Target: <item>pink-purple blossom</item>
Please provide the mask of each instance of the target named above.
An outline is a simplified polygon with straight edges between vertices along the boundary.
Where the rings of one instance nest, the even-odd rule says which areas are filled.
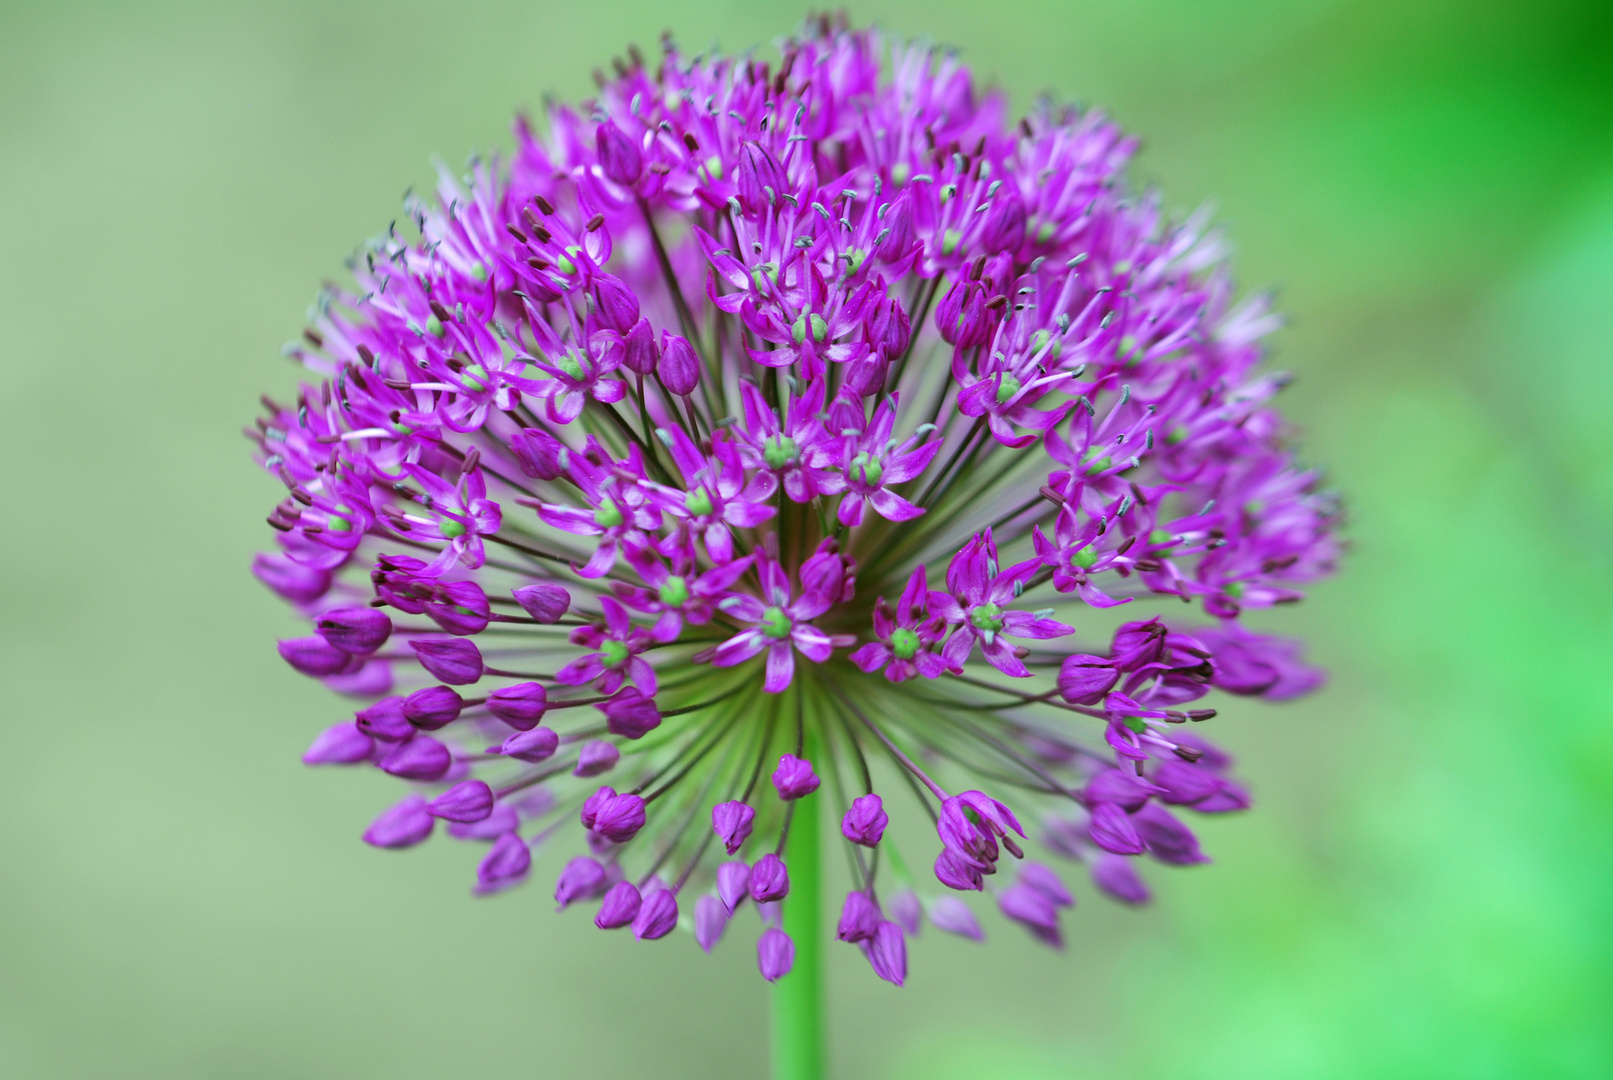
[[[1208,215],[1174,216],[1126,176],[1137,142],[1101,113],[1043,101],[1018,118],[951,53],[819,18],[780,44],[780,56],[667,53],[651,66],[633,53],[590,101],[516,123],[512,152],[448,171],[323,294],[291,355],[306,379],[250,429],[261,468],[284,492],[266,516],[275,541],[251,569],[307,626],[277,643],[285,664],[354,701],[311,725],[306,764],[381,770],[408,792],[370,821],[361,838],[380,849],[427,843],[441,818],[451,840],[478,844],[477,895],[550,879],[558,908],[589,904],[595,926],[660,940],[689,912],[701,950],[744,932],[769,982],[792,969],[796,944],[782,928],[803,807],[838,821],[853,875],[836,930],[884,980],[901,986],[922,923],[979,941],[982,902],[1055,948],[1084,884],[1126,905],[1149,901],[1148,869],[1208,862],[1192,822],[1253,804],[1229,756],[1202,737],[1217,693],[1282,702],[1322,685],[1298,641],[1246,628],[1243,613],[1291,603],[1338,564],[1340,508],[1297,457],[1262,339],[1280,323],[1263,294],[1239,298]],[[1034,846],[1085,870],[1080,876],[1026,858]],[[906,820],[933,836],[914,852]]]

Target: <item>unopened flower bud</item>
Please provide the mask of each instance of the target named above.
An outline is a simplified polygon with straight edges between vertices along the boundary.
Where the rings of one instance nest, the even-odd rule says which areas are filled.
[[[887,826],[889,818],[882,805],[882,800],[879,795],[871,793],[855,798],[842,820],[842,834],[849,841],[872,848],[879,843]]]
[[[746,214],[762,214],[783,189],[783,171],[771,153],[755,141],[747,141],[741,147],[738,157],[736,183],[740,204]]]
[[[598,808],[592,828],[601,835],[615,843],[624,843],[632,839],[645,824],[646,817],[644,800],[640,796],[632,794],[620,794],[604,801]]]
[[[1145,905],[1151,898],[1150,891],[1137,873],[1132,859],[1116,855],[1104,854],[1097,857],[1091,864],[1090,873],[1093,884],[1111,897],[1131,905]]]
[[[624,344],[623,366],[640,375],[650,375],[655,371],[659,361],[659,351],[653,329],[647,318],[641,318],[625,333]]]
[[[658,371],[660,379],[670,393],[679,396],[686,396],[694,391],[700,378],[700,359],[687,339],[663,330],[661,338],[661,352]]]
[[[891,205],[883,220],[884,239],[880,240],[875,249],[876,256],[883,262],[890,263],[899,261],[911,254],[916,243],[916,238],[911,197],[908,190],[904,190]]]
[[[718,895],[731,914],[749,894],[751,871],[749,865],[741,861],[730,861],[719,865],[716,876],[716,883]]]
[[[938,306],[935,318],[937,327],[945,341],[961,348],[970,348],[984,343],[990,328],[983,287],[977,282],[965,280],[957,283],[947,293]]]
[[[767,853],[754,863],[751,869],[749,887],[751,897],[758,902],[781,900],[788,894],[790,886],[788,872],[784,862],[777,854]]]
[[[547,624],[557,622],[569,608],[571,600],[569,592],[562,586],[547,582],[539,582],[513,590],[512,595],[525,612],[537,622]]]
[[[1167,760],[1160,763],[1150,778],[1154,784],[1162,788],[1161,801],[1174,805],[1189,805],[1197,803],[1216,793],[1221,785],[1220,778],[1209,768],[1184,762]]]
[[[312,677],[322,677],[340,673],[353,662],[352,655],[331,644],[322,636],[315,635],[307,637],[279,640],[277,649],[284,660],[300,673]]]
[[[783,754],[780,759],[778,767],[772,775],[772,782],[782,800],[789,801],[803,797],[817,791],[821,781],[814,772],[810,762],[790,754]]]
[[[642,899],[637,888],[631,882],[619,881],[606,892],[594,922],[601,929],[615,929],[632,923],[642,907]]]
[[[888,905],[890,916],[909,936],[915,936],[920,932],[923,910],[922,905],[915,892],[909,888],[902,888],[889,898]]]
[[[608,179],[624,186],[633,186],[641,176],[643,167],[642,152],[638,144],[621,130],[612,120],[606,119],[596,127],[596,148],[601,168]]]
[[[614,744],[603,740],[593,740],[583,746],[579,754],[578,762],[573,771],[573,776],[588,777],[602,774],[614,768],[620,758],[620,752]]]
[[[892,298],[879,304],[866,321],[868,338],[885,360],[893,360],[904,354],[911,340],[911,330],[909,317],[905,309],[898,300]]]
[[[1146,848],[1137,828],[1128,814],[1114,803],[1099,803],[1093,807],[1088,828],[1092,841],[1103,850],[1119,855],[1141,854]]]
[[[1210,861],[1201,851],[1196,836],[1187,826],[1162,806],[1151,802],[1133,815],[1131,819],[1151,855],[1159,861],[1174,865],[1191,865]]]
[[[499,688],[488,695],[486,705],[490,713],[510,726],[522,731],[528,731],[537,726],[545,713],[547,705],[546,690],[537,682],[527,682]]]
[[[535,727],[525,731],[520,731],[506,738],[499,748],[498,753],[521,760],[534,763],[549,759],[556,751],[559,744],[559,735],[548,727]]]
[[[906,943],[902,928],[896,923],[888,920],[881,923],[872,938],[862,943],[862,949],[877,976],[897,986],[903,985],[907,971]]]
[[[774,982],[792,969],[795,956],[795,947],[793,941],[786,932],[776,927],[767,927],[757,941],[758,967],[764,979],[769,982]]]
[[[593,830],[599,809],[618,794],[613,787],[602,786],[585,799],[580,809],[579,819],[584,828]]]
[[[476,645],[468,640],[451,638],[423,638],[409,642],[423,668],[440,681],[452,685],[472,684],[481,678],[484,666],[480,652]]]
[[[1082,791],[1083,800],[1089,804],[1112,803],[1129,812],[1135,811],[1145,804],[1151,795],[1159,794],[1162,789],[1129,771],[1116,768],[1108,768],[1096,774]]]
[[[525,879],[531,864],[531,853],[528,845],[516,832],[508,832],[499,837],[477,868],[477,884],[474,891],[478,895],[487,895],[518,884]]]
[[[384,612],[368,607],[345,607],[330,610],[320,615],[315,624],[318,634],[333,646],[349,654],[366,654],[374,652],[384,644],[392,632],[392,622]]]
[[[1063,942],[1056,908],[1053,902],[1040,892],[1027,885],[1017,884],[1001,892],[998,898],[999,908],[1006,917],[1023,925],[1036,937],[1053,948],[1062,948]]]
[[[404,699],[404,714],[411,724],[423,730],[436,730],[457,719],[463,707],[463,699],[458,693],[446,686],[432,686],[413,692]]]
[[[577,901],[594,898],[604,891],[607,876],[604,867],[594,859],[579,855],[568,862],[556,882],[554,897],[560,910]]]
[[[873,352],[863,358],[845,365],[843,386],[845,390],[862,397],[866,397],[877,393],[883,388],[889,368],[889,362],[884,355],[878,352]]]
[[[982,226],[977,238],[979,249],[987,254],[1016,251],[1024,240],[1027,221],[1025,206],[1016,189],[1006,183],[991,200]]]
[[[1075,900],[1056,872],[1042,864],[1034,862],[1026,862],[1021,865],[1018,875],[1018,883],[1036,890],[1056,906],[1074,906]]]
[[[411,795],[377,817],[363,835],[363,840],[373,846],[387,848],[400,848],[412,846],[424,840],[431,834],[435,821],[427,809],[426,800],[418,795]]]
[[[416,730],[408,721],[404,711],[404,699],[400,697],[389,697],[375,703],[356,713],[355,726],[359,731],[376,739],[388,742],[403,742],[415,736]]]
[[[677,925],[679,913],[675,895],[670,889],[660,888],[644,898],[639,911],[633,921],[634,937],[640,940],[656,940],[669,934]]]
[[[487,817],[475,822],[455,822],[450,824],[448,832],[453,838],[461,840],[495,840],[500,836],[519,827],[520,819],[515,807],[507,803],[497,803]]]
[[[252,572],[263,584],[288,601],[298,604],[309,604],[323,596],[329,591],[333,578],[331,571],[306,566],[281,553],[261,553],[254,556]]]
[[[313,765],[332,764],[352,764],[366,760],[374,750],[374,741],[352,721],[344,721],[327,729],[316,738],[302,757],[303,764]]]
[[[1080,705],[1092,705],[1098,703],[1115,686],[1120,674],[1106,658],[1079,654],[1069,656],[1062,663],[1057,681],[1060,694],[1068,703]]]
[[[455,785],[428,802],[428,810],[434,816],[453,822],[470,823],[486,819],[492,812],[494,805],[494,796],[490,788],[484,781],[473,779]]]
[[[709,894],[699,897],[696,902],[694,914],[694,925],[696,940],[703,951],[709,954],[721,938],[729,920],[729,913],[722,900]]]
[[[380,762],[380,767],[390,774],[405,779],[423,781],[436,781],[447,773],[452,763],[452,756],[447,747],[429,736],[420,735],[395,747]]]
[[[882,915],[877,905],[864,891],[850,891],[846,896],[837,927],[837,939],[847,942],[855,942],[869,939],[874,936],[882,919]]]
[[[646,697],[634,687],[626,687],[608,700],[594,706],[606,715],[608,729],[612,734],[632,740],[637,740],[660,725],[661,717],[653,698]]]
[[[566,449],[560,441],[541,429],[526,428],[516,433],[510,440],[509,444],[523,473],[530,477],[546,480],[556,480],[564,471],[563,461]]]
[[[595,280],[596,313],[600,323],[619,334],[627,334],[640,321],[640,308],[637,296],[629,286],[619,278],[606,274],[599,274]]]
[[[744,802],[729,801],[715,805],[712,810],[712,825],[717,836],[723,843],[727,854],[734,855],[751,835],[755,816],[755,809]]]
[[[938,930],[979,941],[985,938],[977,918],[970,907],[958,897],[940,896],[931,902],[928,913],[930,921]]]

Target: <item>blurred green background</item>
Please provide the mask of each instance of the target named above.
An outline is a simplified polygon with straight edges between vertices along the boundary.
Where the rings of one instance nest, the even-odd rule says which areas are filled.
[[[1214,867],[1154,875],[1160,902],[1138,914],[1083,895],[1065,955],[1047,954],[992,916],[986,948],[927,932],[915,945],[907,989],[879,984],[849,948],[830,950],[835,1076],[849,1078],[1588,1077],[1613,1075],[1613,543],[1613,16],[1607,4],[1285,0],[994,1],[859,4],[856,17],[956,44],[1021,105],[1042,89],[1105,106],[1147,142],[1134,174],[1183,209],[1213,199],[1232,232],[1245,287],[1276,286],[1293,324],[1278,336],[1276,362],[1299,373],[1286,405],[1350,502],[1355,550],[1342,577],[1284,616],[1335,674],[1328,692],[1292,707],[1235,706],[1215,725],[1257,790],[1257,812],[1204,827]],[[513,107],[589,91],[588,69],[669,27],[686,46],[742,48],[792,28],[800,10],[751,2],[80,3],[0,4],[0,475],[7,514],[0,565],[0,1074],[8,1078],[757,1077],[765,1067],[767,1000],[739,938],[705,960],[684,934],[647,946],[550,913],[551,852],[531,887],[487,901],[467,896],[476,851],[440,842],[404,856],[364,848],[357,835],[394,789],[384,777],[303,770],[296,756],[343,706],[279,662],[271,644],[291,620],[245,572],[276,487],[252,470],[240,432],[260,390],[286,391],[295,375],[277,351],[351,247],[395,216],[404,187],[430,179],[429,158],[504,146]]]

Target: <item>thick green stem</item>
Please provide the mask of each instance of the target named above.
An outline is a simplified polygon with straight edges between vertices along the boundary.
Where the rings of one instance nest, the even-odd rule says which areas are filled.
[[[778,980],[774,989],[773,1051],[774,1080],[821,1080],[826,1075],[823,1024],[821,874],[819,812],[820,792],[796,801],[785,854],[790,878],[790,891],[783,903],[783,927],[796,945],[793,970]],[[804,757],[816,763],[817,741],[809,731],[804,744]]]

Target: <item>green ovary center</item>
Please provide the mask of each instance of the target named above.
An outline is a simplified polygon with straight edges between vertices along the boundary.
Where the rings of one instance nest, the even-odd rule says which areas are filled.
[[[704,488],[699,488],[693,491],[687,492],[685,498],[685,507],[690,514],[696,516],[707,516],[713,512],[713,506],[710,496]]]
[[[1097,562],[1100,556],[1094,546],[1089,545],[1073,553],[1070,558],[1071,566],[1084,570],[1089,569]]]
[[[1021,381],[1011,375],[1004,375],[1001,379],[996,394],[996,401],[999,405],[1007,403],[1022,387]]]
[[[796,345],[802,345],[807,337],[809,326],[812,339],[815,344],[821,343],[826,339],[828,328],[826,320],[819,314],[814,313],[800,315],[792,326],[792,336]]]
[[[973,607],[968,615],[972,626],[981,631],[997,631],[1001,629],[1004,623],[1002,609],[996,603],[987,603]]]
[[[448,539],[454,539],[464,535],[467,531],[466,526],[460,522],[455,520],[450,519],[442,522],[440,526],[440,531],[443,536]]]
[[[660,587],[658,591],[658,598],[664,604],[670,607],[681,607],[689,599],[689,592],[686,580],[682,577],[676,576],[670,576]]]
[[[780,639],[788,637],[791,631],[791,623],[787,614],[780,607],[768,607],[763,613],[759,627],[763,635],[771,638]]]
[[[554,361],[554,366],[570,378],[577,381],[581,381],[586,378],[586,373],[581,363],[574,357],[568,354],[561,356]]]
[[[860,476],[864,484],[877,487],[881,483],[883,472],[882,466],[878,459],[872,457],[865,452],[860,452],[852,459],[851,470],[855,476]]]
[[[763,457],[768,466],[775,469],[780,469],[795,463],[798,459],[799,453],[798,446],[792,437],[777,435],[769,438],[764,444]]]
[[[599,648],[602,660],[606,667],[618,667],[629,659],[630,653],[626,644],[616,640],[605,640]]]
[[[898,628],[890,634],[890,645],[896,658],[904,660],[912,659],[918,651],[920,646],[920,640],[917,634],[912,630],[904,628]]]
[[[613,504],[607,503],[595,511],[594,516],[595,523],[602,528],[611,528],[621,525],[624,519],[619,509]]]

